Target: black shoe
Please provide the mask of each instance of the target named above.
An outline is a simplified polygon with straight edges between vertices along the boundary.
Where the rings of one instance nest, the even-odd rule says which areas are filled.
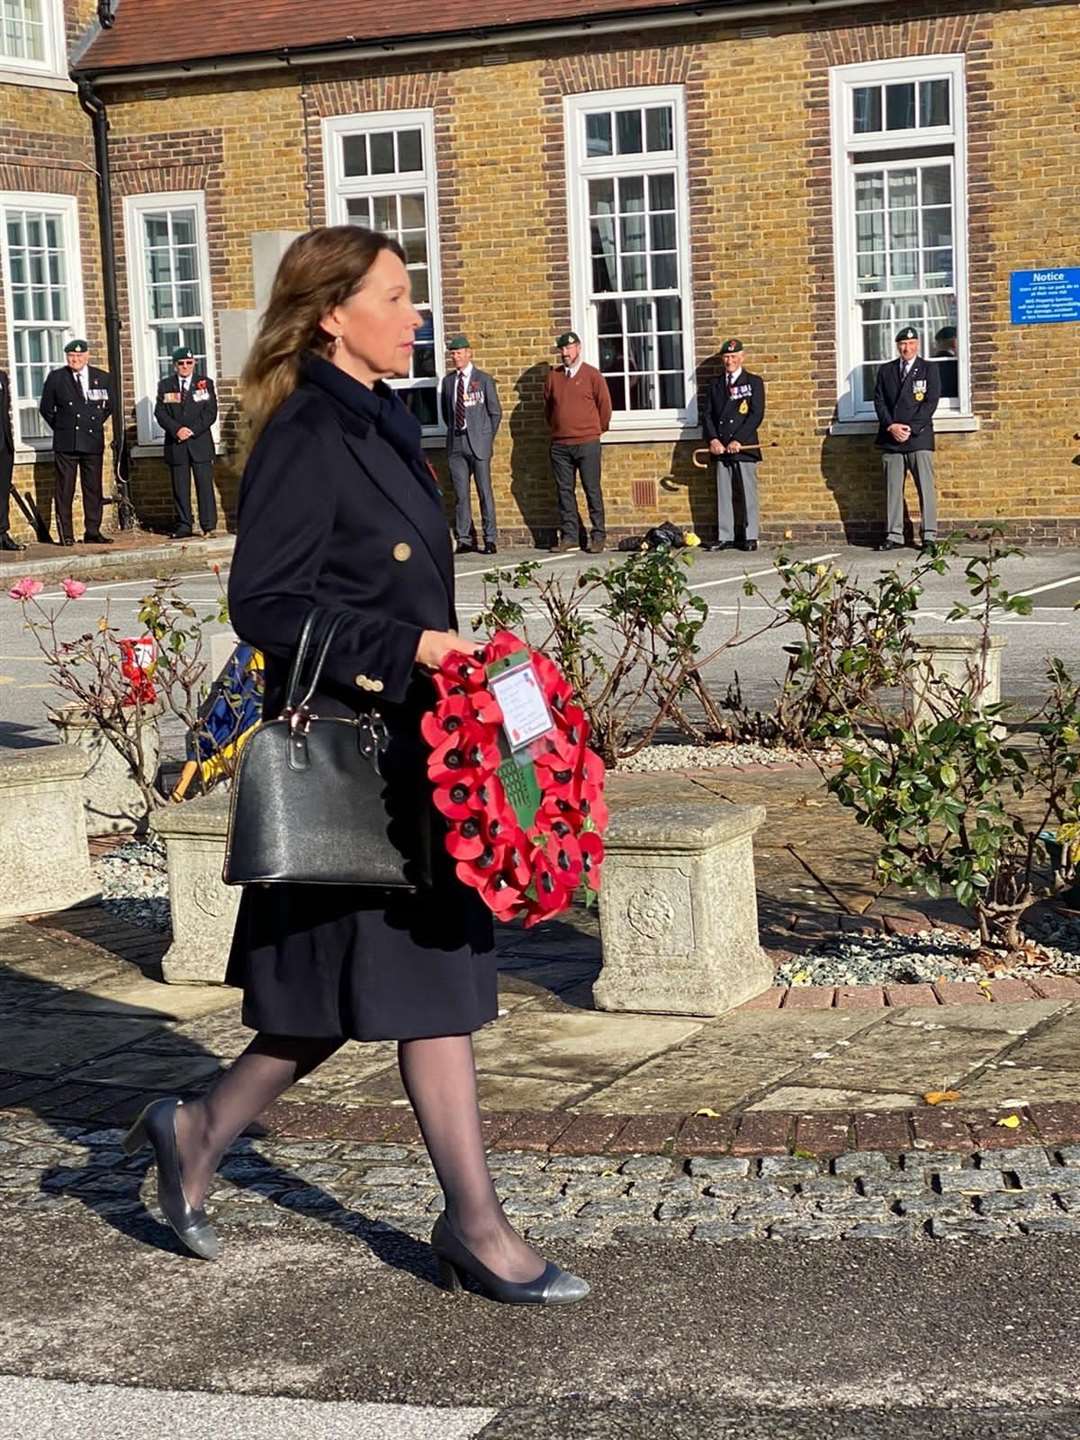
[[[603,537],[594,537],[587,547],[587,553],[594,554],[600,554],[604,552],[606,548],[606,539]]]
[[[73,537],[61,536],[59,539],[58,544],[64,547],[72,547],[75,545],[75,541]]]
[[[579,542],[568,539],[555,542],[550,548],[552,553],[568,553],[579,550],[581,547]]]
[[[83,539],[84,543],[93,544],[113,544],[113,538],[98,531],[85,533]]]
[[[210,1260],[216,1259],[220,1252],[220,1243],[203,1209],[192,1209],[184,1194],[176,1137],[176,1113],[182,1102],[174,1098],[164,1098],[153,1102],[144,1109],[122,1142],[124,1153],[133,1154],[147,1144],[153,1148],[157,1166],[158,1204],[165,1218],[180,1240],[198,1257]]]
[[[591,1289],[586,1282],[550,1262],[535,1280],[521,1283],[507,1281],[494,1274],[471,1253],[451,1228],[444,1215],[440,1215],[433,1229],[430,1243],[438,1259],[440,1283],[451,1292],[462,1291],[464,1277],[470,1277],[486,1298],[503,1303],[523,1305],[547,1305],[573,1303],[584,1299]]]
[[[493,555],[497,553],[497,545],[493,542],[486,542],[483,548],[483,553],[486,555]]]
[[[742,544],[741,549],[746,552],[756,552],[758,548],[758,540],[747,540]]]
[[[704,549],[711,552],[730,550],[734,548],[734,542],[714,542],[701,547]]]
[[[10,551],[12,552],[25,550],[27,547],[13,538],[7,530],[0,533],[0,551]]]
[[[204,529],[202,532],[202,537],[207,539],[215,537],[216,533],[215,529]]]
[[[890,539],[886,540],[876,545],[874,549],[878,552],[889,552],[905,548],[901,542],[896,542]]]
[[[175,541],[179,541],[194,538],[193,533],[190,529],[186,531],[175,531],[170,534],[169,539]]]
[[[476,553],[477,546],[470,540],[462,540],[458,539],[455,543],[455,554],[465,554]]]

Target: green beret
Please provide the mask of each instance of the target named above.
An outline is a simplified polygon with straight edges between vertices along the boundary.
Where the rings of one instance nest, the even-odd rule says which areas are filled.
[[[744,350],[743,342],[736,338],[732,338],[725,341],[721,348],[721,353],[740,353]]]
[[[450,339],[447,347],[449,351],[454,351],[468,348],[472,348],[470,340],[463,334],[457,334]]]
[[[580,338],[576,332],[571,331],[567,331],[558,336],[555,342],[555,348],[560,349],[571,344],[581,344]]]
[[[64,353],[88,353],[90,347],[85,339],[73,339],[64,346]]]
[[[919,333],[912,326],[907,326],[898,331],[895,338],[897,343],[907,340],[919,340]]]
[[[184,360],[195,360],[194,352],[188,346],[179,346],[173,350],[171,359],[174,363]]]

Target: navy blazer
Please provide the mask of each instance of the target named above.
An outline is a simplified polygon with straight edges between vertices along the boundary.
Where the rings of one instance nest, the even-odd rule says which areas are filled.
[[[81,383],[69,366],[65,365],[51,371],[46,377],[39,406],[40,413],[52,431],[54,453],[104,454],[104,422],[111,416],[113,421],[112,442],[115,449],[122,435],[115,390],[109,373],[89,364],[84,368],[88,378],[88,398],[84,398]]]
[[[889,453],[912,453],[918,451],[931,451],[935,448],[933,418],[941,396],[941,383],[938,366],[917,354],[902,382],[900,377],[901,363],[899,359],[887,362],[877,372],[874,395],[874,407],[880,423],[875,444]],[[895,422],[911,426],[911,435],[906,442],[898,442],[888,434],[887,427]]]
[[[743,369],[736,382],[733,393],[729,393],[727,374],[714,380],[710,386],[701,419],[704,438],[708,441],[717,439],[726,444],[735,440],[742,446],[741,453],[729,457],[736,462],[743,454],[748,461],[761,461],[758,428],[765,415],[765,387],[763,378]]]
[[[172,465],[181,464],[188,459],[198,463],[208,463],[215,459],[215,447],[211,428],[217,419],[218,407],[213,379],[203,375],[192,375],[182,402],[168,398],[181,393],[179,376],[176,372],[158,381],[154,416],[165,435],[163,449],[165,462]],[[177,431],[185,426],[194,432],[186,441],[176,440]]]
[[[259,437],[244,470],[239,493],[236,545],[229,580],[229,613],[238,635],[266,653],[266,715],[280,713],[290,656],[313,604],[346,612],[325,669],[319,696],[326,714],[408,704],[411,713],[427,707],[432,697],[430,682],[413,668],[422,631],[455,629],[453,566],[449,531],[435,487],[426,488],[399,453],[367,421],[309,378],[281,405]]]

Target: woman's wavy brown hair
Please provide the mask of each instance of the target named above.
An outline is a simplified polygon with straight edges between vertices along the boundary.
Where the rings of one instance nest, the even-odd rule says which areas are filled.
[[[242,398],[248,429],[246,440],[249,450],[274,412],[298,386],[302,356],[308,351],[325,356],[331,352],[332,339],[321,327],[321,316],[359,290],[379,253],[387,248],[404,261],[402,247],[390,236],[357,225],[316,228],[297,238],[282,256],[258,333],[242,373]]]

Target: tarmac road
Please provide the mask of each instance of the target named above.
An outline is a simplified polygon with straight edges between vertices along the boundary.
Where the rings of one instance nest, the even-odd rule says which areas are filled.
[[[769,596],[777,593],[773,551],[763,549],[750,556],[742,552],[695,553],[688,578],[692,590],[710,603],[710,614],[701,640],[703,655],[720,646],[738,627],[746,642],[723,653],[706,672],[716,694],[721,696],[737,670],[746,701],[767,706],[785,670],[782,645],[794,637],[789,630],[754,635],[770,618],[762,598],[742,596],[743,577],[749,573]],[[1080,616],[1072,607],[1080,598],[1080,552],[1043,548],[1003,562],[1003,577],[1014,592],[1032,592],[1033,615],[1004,618],[993,627],[1008,639],[1003,662],[1003,696],[1027,701],[1042,691],[1046,656],[1058,655],[1075,674],[1080,672]],[[0,592],[0,747],[53,742],[56,737],[43,712],[56,698],[32,638],[23,632],[17,605]],[[68,606],[58,627],[61,638],[72,639],[91,625],[106,608],[124,635],[141,633],[136,617],[140,598],[152,587],[150,580],[91,582],[86,596]],[[866,548],[803,545],[790,550],[795,558],[819,561],[865,577],[915,562],[914,550],[884,557]],[[929,630],[945,629],[945,616],[958,600],[969,600],[959,559],[944,577],[928,576],[918,628]],[[457,609],[464,630],[483,604],[485,575],[492,567],[482,556],[464,555],[457,558]],[[540,560],[542,574],[557,574],[570,580],[597,561],[578,552],[554,557],[545,552],[517,551],[498,555],[496,564],[510,568],[523,559]],[[204,571],[183,578],[182,591],[201,617],[217,607],[218,581]],[[178,726],[168,722],[163,727],[167,752],[181,753],[184,745]],[[528,624],[530,639],[539,644],[547,630],[535,616]],[[41,600],[52,608],[62,596],[52,582]],[[24,571],[5,566],[12,580]],[[957,628],[970,632],[974,626],[964,621]]]
[[[821,1437],[1060,1440],[1080,1434],[1080,1241],[1056,1237],[965,1245],[866,1241],[653,1245],[556,1252],[594,1282],[591,1301],[568,1310],[511,1309],[437,1290],[427,1248],[391,1231],[373,1243],[299,1219],[273,1234],[244,1225],[226,1229],[224,1259],[211,1266],[163,1249],[157,1227],[142,1242],[91,1217],[7,1213],[0,1272],[0,1368],[14,1376],[186,1393],[172,1426],[160,1427],[156,1397],[96,1390],[78,1440],[119,1433],[260,1440],[265,1436],[446,1437],[479,1434],[486,1440],[683,1440],[817,1440]],[[17,1388],[0,1380],[0,1438],[74,1433],[60,1422],[72,1392],[50,1383]],[[239,1395],[284,1397],[307,1403],[293,1413],[303,1424],[264,1427],[265,1407],[224,1400]],[[415,1408],[378,1413],[376,1405]]]

